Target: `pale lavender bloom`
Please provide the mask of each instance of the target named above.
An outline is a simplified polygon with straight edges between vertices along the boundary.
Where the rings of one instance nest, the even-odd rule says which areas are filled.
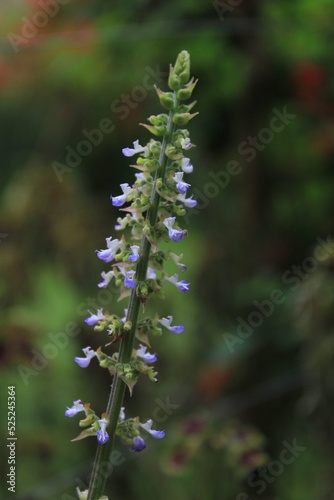
[[[67,409],[65,413],[65,416],[70,417],[70,418],[75,416],[78,413],[85,410],[84,406],[81,404],[81,400],[76,400],[78,401],[74,401],[73,405],[71,408],[67,407]]]
[[[155,271],[150,267],[148,267],[147,272],[147,279],[151,279],[155,280],[157,276]]]
[[[182,149],[185,149],[186,150],[191,148],[192,146],[192,144],[189,138],[182,138],[180,141]]]
[[[123,422],[125,419],[125,407],[121,407],[120,415],[119,418],[120,422]]]
[[[98,309],[97,312],[97,314],[93,314],[92,312],[88,310],[88,311],[91,315],[90,317],[85,319],[84,322],[90,326],[91,326],[97,323],[98,321],[106,319],[102,311],[102,309]]]
[[[126,271],[124,274],[125,278],[124,279],[124,285],[127,289],[128,288],[132,289],[136,287],[136,284],[134,280],[135,271],[131,270],[130,271]]]
[[[151,428],[154,420],[150,419],[144,424],[140,424],[140,426],[150,434],[151,434],[151,436],[157,439],[160,439],[164,437],[165,436],[165,432],[164,431],[152,430]]]
[[[173,284],[177,287],[179,291],[184,293],[189,291],[189,287],[190,283],[189,284],[186,280],[178,281],[178,275],[176,274],[171,277],[165,277],[166,280]]]
[[[180,194],[177,196],[177,200],[181,201],[186,207],[192,208],[196,207],[197,203],[197,201],[195,200],[193,200],[193,194],[190,198],[186,198],[186,195],[184,194]]]
[[[133,142],[133,144],[134,148],[123,148],[122,151],[123,155],[127,157],[130,157],[138,153],[142,153],[143,151],[146,155],[148,150],[147,146],[140,146],[139,141],[140,140],[137,140]]]
[[[193,166],[190,162],[190,159],[185,157],[182,160],[181,167],[184,173],[192,173],[193,171]]]
[[[176,187],[179,192],[180,193],[184,195],[185,195],[187,191],[190,186],[191,185],[183,181],[183,177],[184,173],[182,172],[176,172],[173,178],[173,179],[176,183]]]
[[[82,350],[86,356],[85,358],[75,357],[74,360],[81,368],[85,368],[88,367],[92,358],[97,355],[95,351],[90,348],[92,347],[87,347],[83,349]]]
[[[106,263],[110,262],[114,259],[117,252],[123,245],[123,242],[117,239],[112,240],[112,236],[111,237],[106,238],[107,248],[108,249],[96,251],[97,253],[98,258],[102,260]]]
[[[107,273],[104,272],[104,270],[101,274],[102,279],[103,277],[103,281],[98,284],[98,287],[101,288],[106,288],[110,282],[113,277],[115,276],[113,271],[112,270]]]
[[[181,272],[185,272],[187,270],[187,266],[179,262],[183,257],[183,254],[182,254],[179,256],[171,252],[170,251],[170,256],[180,270]]]
[[[140,173],[135,173],[135,176],[138,182],[145,180],[145,174],[142,172],[138,172]]]
[[[180,334],[184,331],[184,327],[183,325],[171,326],[172,320],[173,322],[173,317],[171,316],[167,316],[167,318],[163,318],[158,321],[167,329],[171,332],[175,334]]]
[[[144,440],[141,436],[137,436],[133,438],[132,443],[132,451],[140,452],[141,451],[146,448],[146,445]]]
[[[137,245],[133,245],[129,248],[131,248],[132,253],[129,257],[129,261],[132,263],[137,262],[139,258],[139,252],[138,254],[140,247]]]
[[[111,196],[112,204],[114,206],[123,206],[126,201],[127,196],[131,194],[133,191],[133,190],[129,185],[128,183],[124,183],[120,185],[120,186],[123,192],[123,195],[120,195],[116,197]]]
[[[108,424],[109,423],[107,419],[104,418],[99,420],[98,421],[100,428],[100,429],[97,433],[97,439],[99,443],[100,444],[104,444],[109,441],[109,436],[106,430],[106,427]]]
[[[151,354],[147,352],[147,347],[142,345],[143,344],[139,344],[140,347],[141,348],[136,351],[136,356],[144,360],[147,364],[151,364],[157,361],[157,357],[156,354]]]
[[[177,230],[172,228],[175,222],[176,217],[169,217],[165,219],[163,223],[168,230],[168,235],[171,240],[175,242],[180,242],[182,239],[183,235],[183,231],[181,230]]]

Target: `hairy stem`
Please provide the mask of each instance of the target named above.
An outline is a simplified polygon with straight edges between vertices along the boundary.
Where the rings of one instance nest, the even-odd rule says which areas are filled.
[[[107,411],[110,420],[108,430],[110,438],[106,444],[102,445],[98,445],[89,487],[88,500],[98,500],[103,494],[107,477],[111,474],[112,466],[110,459],[117,426],[126,388],[126,384],[121,379],[115,375],[112,383],[106,413]],[[119,360],[120,363],[127,363],[130,361],[134,345],[138,317],[140,308],[140,299],[133,288],[129,303],[127,316],[126,320],[132,323],[130,331],[122,336],[120,345]],[[156,172],[155,180],[164,177],[168,159],[165,153],[167,144],[171,142],[173,131],[173,116],[174,112],[170,111],[167,126],[167,133],[164,137],[162,143],[159,160],[160,167]],[[136,275],[137,281],[144,281],[146,278],[151,248],[151,244],[144,235],[141,242],[141,256],[137,264]],[[154,182],[151,198],[150,209],[147,214],[151,227],[154,227],[157,221],[160,198]],[[178,103],[175,91],[174,94],[174,109],[177,109]]]

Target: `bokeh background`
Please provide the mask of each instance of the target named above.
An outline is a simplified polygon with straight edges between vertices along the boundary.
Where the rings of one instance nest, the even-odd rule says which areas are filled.
[[[190,151],[195,170],[190,182],[199,206],[183,221],[190,234],[178,247],[189,267],[186,277],[192,284],[191,293],[181,295],[170,286],[166,300],[149,305],[185,324],[185,333],[178,338],[167,334],[151,342],[158,355],[159,386],[142,380],[126,404],[128,414],[156,419],[156,428],[166,430],[166,439],[148,443],[146,452],[134,455],[118,442],[119,458],[107,487],[113,500],[171,499],[267,500],[334,499],[334,427],[333,247],[334,129],[333,3],[329,0],[204,1],[96,0],[2,0],[0,4],[1,28],[0,53],[0,204],[0,316],[1,434],[1,497],[22,500],[75,499],[75,487],[86,485],[95,451],[95,439],[69,443],[78,434],[77,419],[65,419],[63,410],[75,400],[90,401],[95,410],[103,412],[111,380],[95,364],[83,371],[72,361],[85,345],[99,346],[103,340],[83,323],[87,309],[101,307],[121,314],[126,302],[117,303],[113,288],[103,295],[96,286],[103,268],[94,251],[105,246],[105,237],[113,235],[117,214],[108,197],[119,193],[119,182],[132,182],[133,174],[120,150],[138,139],[145,144],[150,135],[138,124],[160,110],[152,83],[166,90],[165,76],[180,49],[191,53],[192,74],[200,80],[194,94],[200,115],[190,123],[191,139],[198,146]],[[17,482],[15,495],[7,491],[6,412],[8,384],[17,386]],[[115,126],[87,150],[80,143],[107,118]],[[270,129],[274,115],[284,114],[278,131]],[[231,161],[237,162],[238,174],[226,176]],[[322,241],[322,252],[314,251]]]

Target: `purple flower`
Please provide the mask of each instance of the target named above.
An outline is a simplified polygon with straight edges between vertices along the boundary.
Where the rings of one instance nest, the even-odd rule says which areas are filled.
[[[151,354],[147,352],[146,353],[147,347],[142,345],[143,344],[139,344],[140,347],[141,348],[136,351],[136,356],[144,360],[147,364],[151,364],[157,361],[157,358],[155,354]]]
[[[100,429],[97,433],[97,439],[99,443],[100,444],[104,444],[109,441],[109,436],[106,430],[106,427],[108,424],[109,423],[107,419],[104,418],[97,421],[100,427]]]
[[[187,195],[183,194],[179,194],[177,197],[177,200],[181,201],[184,205],[190,208],[192,208],[196,207],[197,203],[197,201],[192,199],[193,197],[193,195],[189,198],[184,197]]]
[[[179,192],[180,193],[184,195],[185,195],[187,191],[190,186],[191,185],[183,181],[183,177],[184,173],[182,172],[176,172],[173,178],[173,179],[176,183],[176,187]]]
[[[139,258],[139,252],[138,254],[140,247],[137,245],[133,245],[129,248],[131,248],[132,253],[129,257],[129,261],[132,263],[137,262]]]
[[[103,277],[103,281],[98,284],[98,287],[101,288],[106,288],[110,282],[113,277],[115,276],[113,271],[112,270],[107,273],[103,272],[101,274],[102,279]]]
[[[184,327],[183,325],[171,326],[172,320],[173,322],[173,317],[171,316],[167,316],[167,318],[163,318],[159,320],[160,323],[172,333],[176,334],[180,334],[184,331]]]
[[[85,368],[89,366],[91,360],[95,355],[96,357],[96,352],[89,347],[85,347],[87,348],[82,349],[86,357],[85,358],[75,357],[74,360],[81,368]]]
[[[117,250],[123,246],[123,242],[116,239],[112,241],[112,237],[108,237],[110,238],[106,238],[107,245],[107,249],[103,250],[96,251],[97,253],[98,258],[102,260],[106,263],[108,263],[112,261],[115,257]]]
[[[185,157],[182,160],[181,167],[183,171],[183,172],[188,173],[192,173],[193,171],[193,166],[190,162],[190,159]]]
[[[126,271],[124,275],[125,276],[124,281],[124,285],[127,289],[128,288],[132,289],[136,287],[136,284],[134,280],[135,271],[131,270],[130,271]]]
[[[90,326],[91,326],[97,323],[98,321],[106,319],[102,311],[102,309],[98,309],[97,312],[97,314],[93,314],[92,312],[88,310],[88,311],[91,315],[90,317],[85,319],[84,322]]]
[[[121,407],[120,415],[119,418],[120,422],[123,422],[125,419],[125,407]]]
[[[78,401],[74,401],[73,405],[71,408],[67,407],[67,409],[65,412],[65,416],[70,417],[70,418],[75,416],[78,413],[85,410],[84,406],[81,404],[81,400],[76,400]]]
[[[140,426],[150,434],[151,434],[151,436],[157,439],[160,439],[164,437],[165,436],[165,432],[163,431],[152,430],[151,428],[153,423],[153,420],[151,419],[144,424],[140,424]]]
[[[129,196],[133,191],[133,190],[129,185],[128,183],[124,183],[120,185],[120,186],[123,192],[123,195],[120,195],[116,197],[111,196],[112,204],[114,206],[122,206],[126,201],[127,196]]]
[[[148,150],[147,146],[142,147],[139,143],[139,140],[137,140],[133,142],[134,149],[130,148],[123,148],[122,151],[123,155],[127,157],[130,157],[138,153],[144,152],[146,155]]]
[[[137,436],[133,438],[132,443],[132,451],[139,452],[146,448],[146,445],[144,440],[141,436]]]
[[[178,281],[178,275],[176,274],[171,277],[165,277],[166,280],[173,284],[177,287],[179,291],[184,293],[189,291],[189,287],[190,283],[189,284],[186,280]]]
[[[182,239],[183,235],[183,231],[181,230],[177,230],[172,228],[175,222],[175,217],[169,217],[165,219],[163,223],[168,230],[168,234],[170,239],[175,242],[180,242]]]
[[[180,141],[182,149],[186,149],[185,150],[189,149],[193,146],[189,138],[182,138]]]
[[[180,270],[181,272],[185,272],[187,270],[187,266],[179,262],[183,257],[183,254],[182,254],[179,256],[171,252],[170,251],[170,256]]]

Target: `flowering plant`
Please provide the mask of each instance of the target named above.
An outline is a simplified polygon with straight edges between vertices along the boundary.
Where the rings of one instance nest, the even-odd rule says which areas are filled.
[[[138,156],[132,166],[139,171],[132,186],[126,183],[120,185],[122,194],[111,197],[112,205],[120,208],[126,215],[117,219],[116,230],[130,233],[117,239],[106,237],[106,249],[98,250],[97,257],[105,263],[111,265],[111,270],[101,272],[102,280],[97,286],[105,289],[113,279],[120,292],[120,299],[129,298],[129,303],[123,317],[100,310],[90,312],[85,322],[99,332],[106,332],[108,339],[106,347],[119,342],[119,351],[111,354],[100,347],[95,351],[89,346],[83,349],[84,357],[76,357],[75,362],[82,368],[87,368],[93,358],[97,358],[99,365],[108,370],[113,379],[106,411],[99,417],[90,407],[89,403],[82,404],[80,399],[65,411],[66,417],[73,417],[79,413],[85,413],[78,426],[86,428],[73,441],[95,435],[99,444],[88,490],[77,493],[80,499],[103,500],[108,498],[103,496],[106,478],[101,472],[101,463],[108,462],[115,434],[135,452],[141,452],[145,447],[145,432],[158,440],[165,436],[164,430],[152,430],[153,420],[141,422],[138,417],[125,419],[124,396],[127,386],[131,394],[140,375],[147,375],[151,381],[157,382],[157,373],[152,365],[158,360],[156,354],[149,351],[150,347],[149,337],[161,335],[163,327],[173,334],[181,334],[184,329],[183,325],[174,325],[172,316],[162,317],[158,316],[139,318],[140,308],[144,311],[147,300],[153,295],[162,297],[165,283],[170,283],[183,293],[188,292],[190,284],[177,273],[169,277],[164,266],[166,261],[173,260],[179,272],[185,272],[186,266],[181,262],[182,256],[170,251],[159,250],[160,241],[180,242],[187,232],[179,227],[177,219],[185,214],[185,207],[196,207],[196,201],[186,195],[190,185],[183,178],[194,170],[191,161],[184,154],[193,147],[187,129],[183,128],[198,113],[190,113],[195,103],[184,104],[191,96],[197,82],[190,78],[190,57],[187,51],[183,51],[178,55],[175,65],[170,67],[168,83],[171,92],[164,92],[155,86],[160,103],[168,112],[148,117],[149,124],[141,124],[155,136],[143,147],[138,140],[133,142],[133,148],[125,147],[122,151],[126,157]],[[142,343],[135,347],[137,339]]]

